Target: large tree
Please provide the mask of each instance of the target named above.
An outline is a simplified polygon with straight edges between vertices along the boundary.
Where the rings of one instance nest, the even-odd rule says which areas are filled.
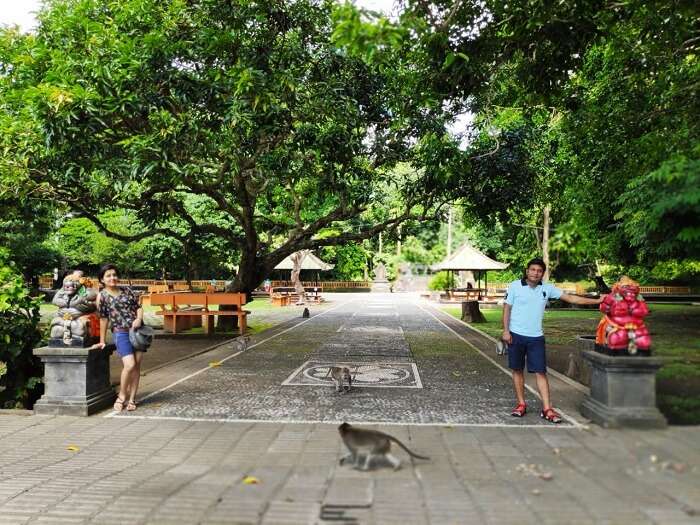
[[[338,245],[369,237],[408,218],[426,214],[440,195],[430,170],[421,169],[430,149],[444,133],[443,108],[428,90],[419,89],[420,81],[402,54],[400,45],[378,50],[384,60],[366,61],[333,42],[333,2],[306,0],[291,2],[140,0],[50,0],[42,11],[37,35],[25,36],[11,30],[2,33],[0,52],[0,126],[3,130],[0,174],[6,195],[18,190],[64,202],[78,216],[86,217],[108,235],[127,242],[158,235],[174,238],[188,251],[212,238],[223,239],[231,251],[240,253],[239,273],[233,287],[241,291],[251,291],[284,257],[299,250]],[[130,234],[111,230],[99,214],[113,210],[127,210],[134,229]],[[385,206],[388,194],[401,196],[401,207]],[[409,161],[412,170],[392,170],[398,161]]]
[[[544,182],[555,183],[552,191],[532,207],[550,204],[559,232],[554,231],[556,244],[585,247],[590,260],[600,257],[620,263],[650,265],[669,258],[697,258],[700,248],[700,226],[698,222],[698,178],[700,71],[697,3],[686,0],[633,0],[621,2],[598,0],[559,2],[488,0],[405,0],[403,22],[412,26],[432,68],[432,89],[478,114],[477,123],[494,123],[494,135],[501,134],[498,147],[477,149],[478,161],[469,163],[474,170],[488,169],[492,179],[500,179],[503,188],[518,188],[528,172],[535,174],[519,202],[501,199],[494,212],[520,222],[512,212]],[[545,134],[536,133],[542,140],[523,142],[498,121],[508,112],[522,115],[526,122],[535,124],[542,113],[551,117]],[[518,154],[511,137],[526,145],[524,156]]]

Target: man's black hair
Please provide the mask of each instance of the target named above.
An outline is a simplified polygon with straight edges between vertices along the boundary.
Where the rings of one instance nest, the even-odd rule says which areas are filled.
[[[546,264],[542,258],[537,257],[532,259],[527,263],[526,268],[528,268],[532,265],[538,265],[542,267],[543,272],[546,271]]]
[[[103,282],[103,278],[105,273],[110,270],[115,270],[118,276],[119,272],[118,268],[113,264],[109,263],[104,265],[100,268],[100,269],[98,273],[98,280],[99,282]]]

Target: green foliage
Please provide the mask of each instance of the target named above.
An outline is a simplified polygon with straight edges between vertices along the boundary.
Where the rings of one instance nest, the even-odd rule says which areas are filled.
[[[683,260],[677,260],[673,259],[671,260],[661,261],[654,266],[651,271],[651,275],[654,283],[675,282],[680,283],[697,283],[700,279],[700,260],[687,259]]]
[[[212,273],[212,267],[241,266],[234,288],[251,291],[284,257],[298,250],[346,244],[368,238],[412,215],[419,217],[432,208],[445,173],[420,170],[422,164],[443,155],[445,112],[432,93],[418,89],[421,83],[408,54],[401,46],[405,32],[386,21],[364,26],[351,7],[309,0],[287,3],[237,1],[234,9],[227,0],[196,2],[66,0],[46,3],[37,34],[27,38],[5,30],[0,36],[0,148],[17,154],[0,165],[0,194],[14,187],[62,200],[79,216],[88,219],[115,239],[131,243],[160,235],[180,242],[186,273]],[[381,39],[370,54],[357,53],[339,41],[347,34],[369,43]],[[102,240],[90,262],[113,253],[118,246]],[[129,210],[127,232],[108,217]],[[392,168],[400,161],[408,163],[411,173],[397,173]],[[171,247],[160,246],[137,253],[171,253]],[[354,22],[343,25],[346,15],[361,24],[357,32]],[[394,207],[394,195],[400,196],[398,208]],[[384,207],[384,217],[372,212]],[[361,215],[367,222],[352,223]],[[324,237],[328,229],[339,233]]]
[[[434,248],[440,245],[434,245],[431,250],[423,244],[420,239],[415,236],[407,236],[402,243],[402,259],[408,262],[423,264],[433,264],[439,262],[440,258],[440,254],[436,253]]]
[[[658,403],[659,408],[671,424],[680,425],[696,425],[700,424],[700,397],[684,397],[666,394],[658,394]]]
[[[700,216],[700,144],[693,151],[693,157],[689,158],[684,155],[678,155],[663,163],[659,168],[631,181],[618,201],[621,209],[616,217],[624,220],[624,230],[632,245],[650,258],[657,258],[675,254],[681,256],[700,256],[700,224],[698,220]]]
[[[330,274],[329,279],[345,280],[361,280],[364,278],[368,255],[365,249],[359,244],[353,243],[341,246],[324,247],[321,251],[321,259],[331,264],[334,264],[334,268]]]
[[[150,237],[134,242],[126,242],[107,236],[95,226],[93,222],[85,218],[73,218],[64,222],[59,229],[54,245],[56,250],[60,251],[70,268],[78,267],[95,272],[104,262],[110,262],[125,270],[125,274],[133,277],[144,276],[150,277],[159,276],[165,271],[170,278],[225,278],[231,274],[234,256],[225,250],[225,245],[221,240],[211,236],[202,236],[187,245],[187,251],[178,240],[161,235]],[[99,214],[100,221],[113,231],[125,234],[135,228],[133,215],[123,210]]]
[[[85,218],[70,219],[61,225],[59,229],[56,243],[63,253],[69,267],[88,267],[95,268],[107,261],[112,261],[120,267],[125,261],[127,246],[124,242],[109,238],[102,234],[92,222]]]
[[[437,272],[434,276],[430,281],[428,285],[429,290],[438,291],[444,291],[449,289],[451,285],[451,278],[448,272]]]
[[[609,282],[614,282],[622,275],[627,275],[644,285],[672,284],[683,285],[692,285],[700,281],[700,261],[693,259],[671,259],[659,262],[652,267],[644,265],[603,265],[601,268],[603,277]]]
[[[8,250],[10,259],[22,273],[26,281],[36,283],[35,278],[42,274],[49,272],[55,267],[60,266],[60,252],[53,248],[49,240],[55,223],[55,206],[35,199],[8,197],[0,197],[0,245]]]
[[[423,63],[433,84],[449,92],[455,108],[461,108],[466,99],[477,117],[471,157],[457,175],[466,183],[454,193],[464,199],[470,215],[490,225],[496,217],[505,224],[540,225],[543,206],[551,205],[553,263],[569,270],[598,259],[619,264],[647,266],[672,258],[697,258],[699,244],[697,162],[700,64],[696,34],[697,5],[686,1],[634,1],[604,5],[594,2],[510,2],[498,0],[452,4],[438,0],[410,3],[401,20],[415,31],[417,46],[424,50]],[[511,230],[510,243],[522,251],[540,251],[534,235],[519,236]],[[483,192],[479,180],[487,181]],[[474,178],[472,170],[483,174]]]
[[[5,250],[0,250],[0,360],[3,370],[0,374],[0,408],[30,408],[34,402],[41,394],[41,385],[43,369],[39,359],[33,356],[32,351],[42,337],[37,326],[40,320],[39,309],[40,301],[29,296],[22,279],[8,263],[9,253]]]

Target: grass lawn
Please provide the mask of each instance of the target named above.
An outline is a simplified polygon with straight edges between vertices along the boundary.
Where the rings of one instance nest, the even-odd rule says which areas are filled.
[[[657,394],[659,407],[672,423],[700,424],[700,306],[665,304],[649,304],[651,313],[645,320],[652,335],[652,354],[664,358],[665,364],[657,376]],[[585,310],[558,309],[545,311],[544,329],[547,342],[553,349],[559,346],[572,348],[576,337],[580,335],[593,335],[601,316],[597,309]],[[488,322],[474,326],[497,339],[502,333],[501,317],[503,308],[481,309]],[[458,319],[461,314],[461,307],[445,305],[444,310]]]

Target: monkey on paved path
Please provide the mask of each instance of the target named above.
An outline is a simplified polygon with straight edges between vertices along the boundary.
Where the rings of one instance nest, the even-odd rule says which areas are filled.
[[[335,386],[335,391],[345,393],[350,391],[352,384],[352,377],[349,368],[344,366],[331,366],[326,376],[330,375]]]
[[[344,443],[349,450],[349,454],[340,459],[341,466],[348,461],[352,462],[354,468],[362,470],[368,470],[373,459],[377,457],[381,457],[390,463],[396,471],[400,468],[401,461],[390,453],[391,441],[395,442],[411,456],[418,459],[428,460],[431,458],[416,454],[409,449],[400,441],[396,438],[380,431],[358,428],[344,422],[338,429]]]

